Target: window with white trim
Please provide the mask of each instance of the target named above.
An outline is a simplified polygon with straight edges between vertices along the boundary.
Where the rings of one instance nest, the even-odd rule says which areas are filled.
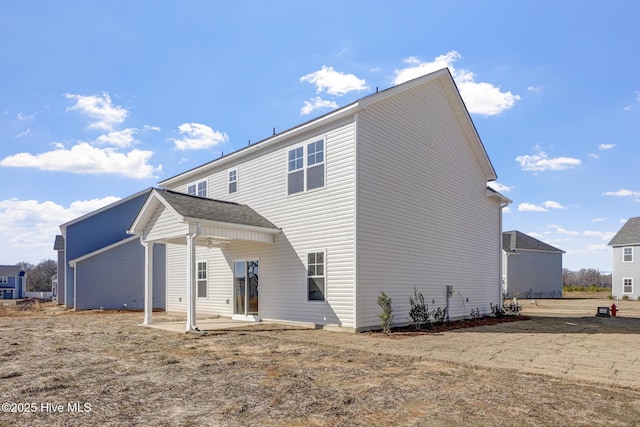
[[[633,262],[633,247],[624,247],[623,250],[623,262]]]
[[[190,184],[187,188],[187,192],[189,195],[193,195],[201,197],[207,197],[207,182],[208,181],[204,180],[196,183]]]
[[[320,139],[292,149],[288,151],[288,194],[293,194],[318,188],[324,187],[325,183],[325,143],[324,139]]]
[[[197,262],[197,298],[207,298],[207,261]]]
[[[625,294],[629,294],[633,293],[633,278],[624,278],[622,279],[623,285],[623,293]]]
[[[237,168],[235,168],[228,171],[228,192],[229,194],[236,193],[238,190],[238,172]]]
[[[6,277],[0,277],[0,284],[8,284],[8,278]]]
[[[326,289],[326,268],[325,251],[320,251],[318,252],[311,252],[307,254],[307,301],[325,301]]]

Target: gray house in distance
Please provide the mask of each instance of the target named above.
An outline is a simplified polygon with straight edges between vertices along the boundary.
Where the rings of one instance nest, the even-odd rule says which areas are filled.
[[[503,249],[503,292],[508,297],[539,298],[562,298],[562,256],[565,252],[519,231],[508,231],[503,233],[502,245]]]
[[[103,308],[108,309],[143,308],[144,284],[145,249],[139,238],[126,232],[151,190],[147,189],[75,219],[60,226],[62,235],[56,237],[54,248],[58,253],[58,270],[57,301],[66,307],[78,310]],[[154,265],[154,284],[160,291],[155,294],[152,302],[154,308],[165,308],[165,245],[156,245],[153,249]]]
[[[0,299],[15,299],[24,298],[26,291],[26,275],[24,270],[20,266],[8,265],[0,265]]]
[[[635,298],[640,297],[640,291],[635,285],[640,282],[640,262],[637,257],[640,256],[640,217],[633,217],[628,220],[608,244],[613,247],[612,278],[612,295],[615,297],[624,297]]]

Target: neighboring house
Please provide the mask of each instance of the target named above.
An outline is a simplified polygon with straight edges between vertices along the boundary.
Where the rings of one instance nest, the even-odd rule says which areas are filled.
[[[0,265],[0,299],[17,299],[24,298],[26,293],[26,273],[20,266],[6,265]]]
[[[58,303],[73,309],[91,309],[142,308],[144,296],[144,262],[145,250],[139,238],[126,232],[151,190],[147,189],[59,226],[63,235],[57,237],[53,248],[58,251],[58,284],[56,292]],[[154,249],[154,285],[159,289],[152,302],[154,308],[164,308],[165,264],[165,249],[163,245],[156,245]]]
[[[508,297],[537,298],[561,298],[563,285],[563,271],[562,256],[565,252],[519,231],[508,231],[503,233],[503,241],[502,245],[503,251],[503,292]]]
[[[612,280],[612,296],[620,298],[624,297],[635,298],[640,298],[640,217],[634,217],[627,220],[623,226],[608,244],[613,247]]]
[[[152,190],[129,230],[142,238],[148,252],[158,244],[166,244],[166,310],[187,313],[186,331],[196,330],[196,315],[222,315],[238,319],[290,321],[354,331],[379,328],[381,310],[376,301],[382,290],[392,298],[395,323],[409,323],[409,298],[417,288],[431,308],[447,308],[451,319],[468,317],[474,308],[489,314],[491,304],[501,304],[501,208],[511,201],[486,186],[497,176],[447,68],[368,96],[337,110],[161,182],[164,189]],[[162,291],[151,284],[154,275],[147,255],[146,303]],[[152,323],[152,306],[145,304],[145,324]]]

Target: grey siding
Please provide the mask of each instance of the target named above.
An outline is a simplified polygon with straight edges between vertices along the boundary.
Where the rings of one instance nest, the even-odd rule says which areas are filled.
[[[628,245],[626,246],[619,246],[613,247],[613,258],[612,262],[613,266],[612,281],[612,295],[615,297],[621,298],[625,295],[632,299],[637,299],[640,295],[640,245]],[[633,247],[633,262],[623,262],[623,247]],[[633,278],[633,293],[625,293],[623,290],[623,278]]]
[[[57,296],[56,302],[59,304],[65,304],[65,279],[66,275],[65,260],[65,251],[58,251],[57,268],[57,273],[58,277],[57,284]]]
[[[508,255],[506,262],[506,275],[507,297],[534,298],[562,298],[562,253],[556,253],[532,252],[519,250],[517,255]]]
[[[144,248],[138,239],[134,239],[128,242],[78,262],[76,266],[75,277],[77,285],[75,299],[75,309],[97,309],[101,307],[108,309],[121,309],[126,305],[130,309],[142,309],[144,302]],[[154,285],[153,304],[154,308],[165,308],[165,245],[154,245]]]
[[[399,323],[409,322],[409,298],[415,286],[423,295],[430,308],[446,307],[446,285],[453,286],[453,294],[449,299],[450,318],[468,317],[473,308],[488,314],[490,303],[499,303],[501,237],[499,204],[487,198],[485,174],[445,90],[435,82],[429,85],[422,85],[372,105],[359,115],[357,126],[357,316],[359,329],[380,325],[377,298],[382,290],[392,298],[395,321]]]

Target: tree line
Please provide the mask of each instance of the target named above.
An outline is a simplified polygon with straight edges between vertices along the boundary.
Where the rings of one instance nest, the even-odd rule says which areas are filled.
[[[610,273],[602,273],[597,269],[582,269],[578,271],[572,271],[564,267],[563,272],[563,286],[575,286],[588,287],[593,285],[597,287],[604,287],[611,288],[612,278]]]
[[[27,277],[26,282],[26,290],[30,292],[48,292],[52,291],[52,277],[57,274],[57,263],[49,259],[40,261],[37,265],[24,261],[17,264],[26,272]]]

